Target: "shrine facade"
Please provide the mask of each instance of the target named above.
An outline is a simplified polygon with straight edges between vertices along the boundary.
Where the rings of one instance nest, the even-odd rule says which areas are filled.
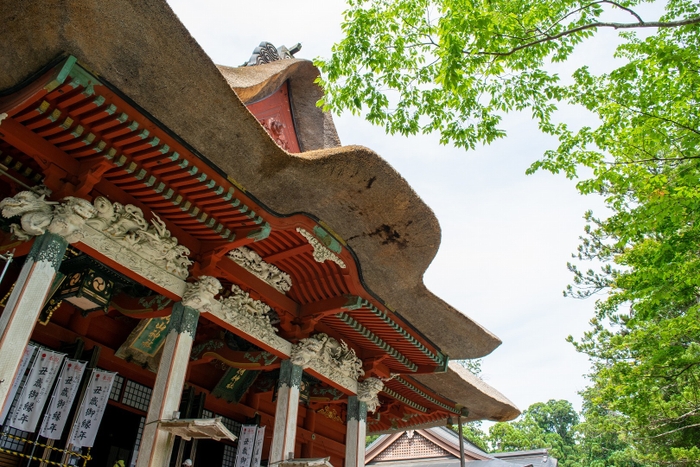
[[[482,357],[500,345],[496,337],[426,289],[421,277],[438,249],[440,231],[434,215],[387,163],[367,148],[341,146],[330,116],[314,105],[322,93],[314,82],[318,72],[311,62],[293,58],[298,49],[260,43],[245,67],[215,67],[164,2],[75,0],[3,5],[8,27],[0,47],[0,205],[2,217],[0,250],[5,266],[0,286],[0,401],[3,429],[0,435],[0,463],[8,467],[25,464],[163,467],[192,459],[195,465],[303,465],[364,466],[365,435],[442,425],[448,418],[510,420],[519,414],[513,404],[454,360]]]

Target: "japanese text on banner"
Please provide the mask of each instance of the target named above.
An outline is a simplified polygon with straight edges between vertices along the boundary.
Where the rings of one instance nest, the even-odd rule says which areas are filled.
[[[38,356],[34,361],[29,375],[18,400],[10,421],[7,425],[20,430],[32,433],[36,430],[36,426],[48,398],[48,394],[56,378],[65,354],[42,349],[40,349]]]
[[[49,439],[60,439],[65,426],[69,411],[73,404],[76,395],[80,386],[80,382],[87,363],[70,359],[66,359],[58,379],[58,381],[53,393],[52,398],[43,420],[42,427],[39,434]]]
[[[108,372],[93,368],[85,394],[77,413],[77,417],[69,438],[68,442],[77,448],[82,447],[92,447],[95,439],[96,434],[106,407],[111,389],[116,373]]]
[[[36,346],[29,344],[25,349],[17,374],[14,380],[7,397],[7,402],[0,417],[0,424],[4,424],[12,403],[17,393],[20,384],[26,371],[35,355],[38,348]]]
[[[260,467],[264,438],[265,430],[265,426],[257,428],[253,450],[253,455],[250,467]]]
[[[257,429],[256,425],[242,425],[238,443],[236,459],[234,467],[249,467],[250,465],[253,452],[254,441]]]

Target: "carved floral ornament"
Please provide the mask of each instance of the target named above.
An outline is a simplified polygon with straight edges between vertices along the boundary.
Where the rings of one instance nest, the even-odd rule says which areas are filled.
[[[186,279],[189,274],[188,268],[193,262],[187,257],[190,253],[189,249],[179,244],[177,238],[171,235],[164,222],[155,214],[149,224],[140,208],[129,204],[112,203],[106,198],[98,195],[92,203],[84,199],[69,196],[58,202],[46,200],[47,192],[45,188],[41,187],[33,191],[23,191],[14,196],[0,201],[0,208],[5,218],[20,216],[20,224],[11,224],[11,231],[16,238],[25,241],[48,232],[61,236],[71,243],[79,242],[85,237],[85,226],[91,227],[125,248],[158,267],[182,279]]]
[[[321,409],[320,409],[316,412],[331,420],[341,423],[343,423],[343,421],[340,415],[336,409],[332,408],[328,405],[327,405]]]
[[[247,334],[272,344],[279,338],[276,334],[277,330],[270,322],[271,307],[261,301],[252,299],[247,293],[235,285],[231,286],[231,295],[220,300],[214,298],[223,289],[220,283],[216,278],[209,276],[201,276],[196,282],[187,284],[182,300],[183,305],[191,307],[199,311],[222,315],[226,322]]]
[[[275,266],[266,262],[253,250],[246,247],[241,247],[231,251],[228,255],[230,259],[279,291],[285,293],[291,289],[292,285],[292,281],[290,276]]]
[[[259,120],[261,124],[266,130],[276,143],[283,149],[288,152],[292,152],[289,143],[289,142],[285,133],[286,125],[282,122],[272,117],[268,118]]]
[[[290,359],[292,363],[306,369],[313,363],[315,367],[319,367],[324,369],[326,374],[338,374],[351,379],[355,380],[364,375],[363,364],[361,360],[357,357],[354,350],[350,348],[343,340],[339,341],[331,337],[324,333],[319,333],[307,338],[302,339],[293,347]]]
[[[380,404],[378,397],[378,394],[384,389],[384,383],[380,378],[370,377],[358,384],[358,388],[357,397],[359,401],[367,403],[367,411],[372,413],[376,411]]]
[[[346,265],[343,260],[336,255],[311,233],[302,228],[298,227],[295,230],[302,235],[314,249],[313,256],[315,261],[321,263],[329,260],[335,263],[340,267],[344,269]]]

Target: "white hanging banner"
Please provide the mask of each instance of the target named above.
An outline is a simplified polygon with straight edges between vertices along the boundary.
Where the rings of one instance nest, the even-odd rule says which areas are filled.
[[[48,398],[48,394],[56,378],[65,354],[39,348],[38,355],[33,364],[29,375],[18,400],[10,421],[8,425],[14,428],[27,432],[33,433],[36,429],[38,421]]]
[[[7,397],[7,402],[0,416],[0,425],[4,424],[6,418],[16,395],[20,384],[30,363],[32,360],[38,347],[30,344],[26,347],[22,358],[20,362],[20,366],[11,388]]]
[[[261,458],[264,440],[265,426],[257,428],[253,450],[253,455],[250,467],[260,467]]]
[[[114,378],[117,373],[109,372],[93,368],[85,394],[77,413],[77,417],[71,431],[68,442],[76,448],[83,447],[92,447],[95,439],[96,434],[106,407]]]
[[[250,467],[251,459],[253,452],[254,442],[257,429],[256,425],[242,425],[240,435],[238,439],[238,443],[236,459],[234,467]]]
[[[67,417],[72,406],[79,388],[82,376],[86,367],[86,362],[70,359],[66,359],[53,392],[52,398],[43,420],[41,429],[39,434],[47,438],[56,440],[60,439],[65,426]]]

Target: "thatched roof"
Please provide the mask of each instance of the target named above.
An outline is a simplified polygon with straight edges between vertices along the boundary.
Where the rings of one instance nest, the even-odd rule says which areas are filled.
[[[339,236],[358,257],[364,284],[452,358],[476,358],[489,353],[501,343],[498,338],[428,291],[421,277],[436,254],[440,241],[440,229],[435,215],[388,163],[368,148],[356,146],[341,147],[329,118],[317,109],[294,103],[307,120],[325,125],[323,135],[302,134],[306,152],[296,155],[281,150],[241,102],[256,100],[292,74],[302,79],[315,70],[307,61],[289,60],[250,72],[216,67],[163,0],[47,0],[40,2],[3,2],[3,39],[0,43],[0,91],[7,91],[19,85],[47,65],[68,54],[76,56],[81,64],[125,95],[245,188],[270,210],[281,215],[303,212],[321,220]],[[494,418],[490,411],[517,410],[503,397],[506,408],[493,406],[483,414],[487,418]],[[418,377],[434,388],[441,375]],[[230,81],[237,79],[240,98],[232,90]],[[298,89],[294,98],[303,97]]]

